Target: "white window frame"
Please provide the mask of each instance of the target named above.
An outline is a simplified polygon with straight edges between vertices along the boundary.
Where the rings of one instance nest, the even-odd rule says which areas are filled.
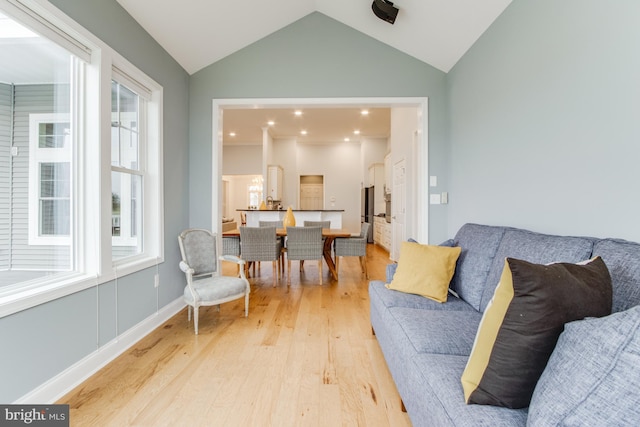
[[[79,83],[84,89],[80,91],[72,86],[71,103],[77,106],[77,123],[72,116],[71,133],[77,137],[79,142],[72,153],[73,186],[71,215],[73,216],[70,242],[72,247],[74,264],[72,273],[57,275],[0,288],[0,318],[26,309],[156,265],[164,261],[163,150],[163,88],[110,47],[48,2],[41,0],[0,0],[0,11],[59,45],[86,62],[82,67],[77,67]],[[123,82],[130,89],[135,83],[148,92],[146,132],[147,130],[146,177],[143,193],[144,219],[143,252],[134,257],[112,261],[111,218],[110,140],[111,124],[111,80],[114,73],[131,81]]]
[[[147,139],[147,99],[139,95],[135,90],[130,88],[118,78],[118,74],[114,73],[114,80],[121,85],[134,92],[138,97],[138,115],[137,119],[138,125],[137,135],[138,169],[133,169],[121,166],[111,165],[111,172],[116,172],[132,176],[139,176],[142,181],[141,195],[139,195],[140,205],[137,209],[142,209],[142,229],[138,232],[142,232],[143,244],[144,242],[145,227],[144,212],[144,199],[146,176],[146,166],[147,162],[146,155],[146,147],[149,142]],[[120,236],[112,236],[112,246],[136,246],[139,238],[131,236],[131,216],[130,191],[131,185],[126,186],[122,185],[123,190],[121,201],[120,226],[121,232]],[[123,220],[126,216],[127,220]]]
[[[117,275],[125,274],[135,269],[137,265],[150,261],[154,264],[164,259],[163,174],[162,114],[163,110],[162,104],[163,94],[162,87],[156,83],[145,74],[123,59],[114,57],[109,85],[111,89],[111,80],[114,80],[137,94],[139,98],[139,113],[138,170],[134,170],[115,166],[109,166],[111,171],[119,172],[142,176],[142,207],[142,239],[142,252],[135,255],[118,259],[112,260]],[[127,244],[132,239],[115,239],[112,245]],[[109,116],[111,119],[111,97],[109,97]],[[109,121],[109,131],[111,131],[111,121]],[[109,153],[111,141],[109,138]]]
[[[69,235],[40,235],[41,214],[40,207],[40,186],[41,182],[40,163],[61,163],[68,162],[70,166],[71,181],[70,196],[70,207],[71,219],[70,230],[73,229],[73,222],[72,207],[74,202],[73,197],[73,172],[72,151],[74,144],[74,135],[70,134],[63,148],[39,148],[40,135],[39,130],[41,123],[69,123],[72,127],[71,116],[65,113],[37,114],[29,114],[29,185],[28,208],[29,216],[28,227],[29,245],[71,245],[71,230]]]

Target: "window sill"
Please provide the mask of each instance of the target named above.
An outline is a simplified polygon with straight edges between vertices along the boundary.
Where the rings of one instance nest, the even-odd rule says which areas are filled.
[[[44,281],[41,280],[12,289],[0,290],[0,318],[5,317],[36,306],[113,280],[118,277],[122,277],[154,266],[162,262],[162,258],[141,257],[113,265],[112,273],[101,276],[88,274],[72,273],[57,278]]]

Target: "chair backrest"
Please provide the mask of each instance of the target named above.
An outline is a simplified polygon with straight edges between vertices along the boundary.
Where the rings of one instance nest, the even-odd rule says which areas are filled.
[[[185,261],[194,271],[194,276],[205,274],[214,274],[217,270],[216,235],[208,230],[202,229],[187,229],[178,236],[179,245],[183,261]]]
[[[277,260],[280,254],[279,242],[276,238],[276,227],[240,227],[240,248],[241,258],[247,261],[268,261]]]
[[[259,221],[259,227],[267,227],[284,228],[282,219],[281,221]]]
[[[287,227],[287,258],[299,260],[308,259],[321,259],[323,254],[322,227],[318,226],[310,226],[308,227]]]
[[[361,228],[360,237],[362,238],[366,238],[368,235],[371,224],[366,222],[364,222],[361,224]]]
[[[327,228],[327,229],[331,228],[331,221],[304,221],[303,225],[306,227],[320,226],[322,228]]]
[[[240,256],[240,238],[237,236],[223,236],[222,241],[222,254],[227,255]]]

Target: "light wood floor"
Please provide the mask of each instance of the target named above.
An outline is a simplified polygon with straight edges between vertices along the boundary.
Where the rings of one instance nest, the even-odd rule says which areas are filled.
[[[345,257],[340,259],[340,281],[331,280],[325,264],[322,287],[317,282],[317,265],[307,262],[301,274],[295,261],[291,287],[287,289],[285,276],[273,289],[271,264],[266,262],[251,281],[249,318],[243,318],[243,300],[223,304],[220,312],[212,307],[201,309],[198,337],[193,334],[193,323],[188,323],[186,308],[59,401],[70,405],[71,426],[410,426],[409,416],[401,411],[399,397],[369,322],[368,282],[361,273],[358,257]],[[375,245],[369,245],[368,265],[371,279],[383,279],[389,254]],[[233,274],[235,268],[228,264],[223,271]]]

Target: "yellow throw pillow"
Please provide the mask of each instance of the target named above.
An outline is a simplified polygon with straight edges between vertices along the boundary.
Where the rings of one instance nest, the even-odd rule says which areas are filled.
[[[390,289],[423,296],[442,303],[447,301],[449,284],[455,271],[456,262],[461,252],[461,247],[450,247],[427,245],[411,242],[401,242],[400,255],[397,268],[392,281],[385,286]]]

